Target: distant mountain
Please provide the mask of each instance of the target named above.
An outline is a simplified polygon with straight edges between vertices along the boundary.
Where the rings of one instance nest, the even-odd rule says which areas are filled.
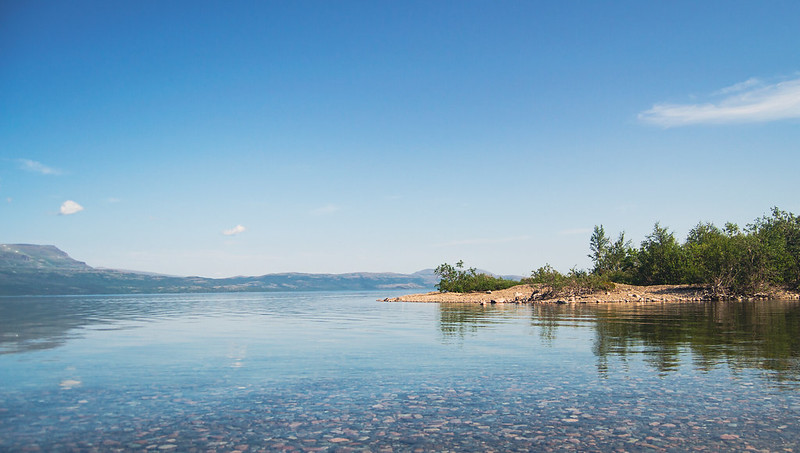
[[[431,268],[432,269],[426,269],[416,272],[410,275],[424,277],[430,279],[435,284],[439,282],[439,278],[435,274],[435,269]],[[486,270],[480,269],[476,269],[476,273],[481,274],[486,274],[491,276],[496,277],[502,278],[508,280],[520,280],[527,277],[516,275],[502,275],[496,274]]]
[[[56,247],[51,245],[15,244],[0,244],[0,269],[56,269],[87,270],[91,269],[86,263],[74,260],[65,253]]]
[[[381,290],[399,289],[420,290],[433,288],[438,281],[432,270],[426,270],[411,274],[382,273],[315,274],[291,273],[270,274],[254,277],[237,277],[216,279],[199,277],[180,277],[141,272],[94,268],[82,262],[73,259],[67,254],[54,246],[26,244],[0,244],[0,296],[21,295],[92,294],[165,293],[189,292],[274,291]]]

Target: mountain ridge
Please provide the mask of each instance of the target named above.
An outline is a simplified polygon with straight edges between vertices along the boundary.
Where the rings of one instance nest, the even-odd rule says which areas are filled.
[[[20,244],[0,244],[0,296],[75,294],[115,294],[246,291],[252,292],[267,291],[381,290],[402,289],[421,289],[432,288],[438,281],[432,271],[427,269],[411,274],[384,272],[356,272],[340,274],[319,274],[292,272],[268,274],[257,276],[240,276],[223,278],[183,277],[144,272],[102,268],[95,268],[72,258],[67,253],[52,245]]]

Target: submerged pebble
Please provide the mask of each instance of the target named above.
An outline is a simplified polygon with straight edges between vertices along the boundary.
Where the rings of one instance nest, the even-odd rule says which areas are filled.
[[[643,314],[635,307],[616,316],[608,307],[592,307],[591,318],[575,306],[459,308],[400,306],[384,324],[349,322],[350,313],[335,311],[319,321],[319,303],[307,311],[313,322],[331,326],[298,353],[290,348],[314,330],[292,328],[293,317],[258,326],[258,336],[272,328],[280,332],[261,345],[231,329],[218,336],[228,342],[221,347],[213,341],[191,344],[183,352],[206,347],[195,356],[159,355],[161,344],[148,348],[123,342],[116,364],[92,351],[80,366],[68,369],[63,350],[37,367],[54,373],[43,386],[20,384],[0,390],[0,451],[184,451],[188,452],[357,451],[383,452],[472,451],[800,451],[800,388],[795,331],[788,330],[800,317],[789,311],[777,312],[783,348],[755,344],[765,327],[748,330],[735,323],[731,314],[703,308],[689,311],[685,319],[700,319],[701,326],[723,326],[719,339],[700,329],[696,339],[675,329],[675,313],[665,309],[640,322],[630,320]],[[159,332],[166,337],[196,320],[158,320],[170,328]],[[26,367],[32,356],[0,357],[4,366]],[[135,364],[151,364],[156,372],[138,370],[126,363],[141,347],[144,353]],[[204,354],[215,346],[225,350],[215,361]],[[742,306],[765,318],[763,306]],[[244,317],[225,319],[232,326],[241,327]],[[96,377],[107,367],[113,367],[105,382]],[[402,319],[399,309],[423,315]],[[229,367],[233,355],[241,367]],[[282,339],[285,350],[272,345]],[[86,370],[96,360],[94,374]],[[261,314],[268,322],[275,313]]]

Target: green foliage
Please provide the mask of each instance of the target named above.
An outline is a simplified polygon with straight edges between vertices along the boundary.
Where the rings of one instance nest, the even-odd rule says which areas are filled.
[[[686,258],[684,252],[672,233],[656,223],[653,230],[642,243],[638,256],[638,267],[634,276],[634,283],[641,285],[677,284],[685,282],[684,278],[686,263]]]
[[[433,272],[440,277],[440,281],[436,286],[437,290],[441,291],[465,293],[470,292],[499,290],[508,288],[520,284],[519,281],[505,279],[477,272],[475,268],[464,269],[463,261],[458,261],[455,266],[445,263],[438,266]]]
[[[600,225],[594,227],[594,231],[590,241],[590,249],[592,253],[588,255],[592,260],[594,265],[592,274],[604,276],[610,280],[627,283],[631,283],[633,279],[633,272],[636,267],[637,259],[637,251],[631,247],[631,241],[625,239],[624,232],[620,233],[617,240],[612,243],[610,238],[606,236],[604,228]]]
[[[770,214],[757,219],[743,230],[729,222],[721,229],[711,223],[698,223],[688,234],[682,245],[669,230],[657,223],[638,248],[634,248],[622,232],[614,242],[607,234],[603,225],[595,226],[589,244],[590,254],[593,264],[591,272],[573,269],[563,275],[548,265],[538,268],[524,283],[541,284],[548,288],[551,296],[564,296],[584,294],[613,288],[613,282],[644,285],[679,284],[706,284],[715,298],[753,295],[772,288],[800,289],[800,217],[774,207]],[[468,292],[501,289],[520,283],[477,273],[474,268],[464,269],[460,260],[454,267],[446,263],[436,268],[436,274],[442,278],[437,287],[440,291]]]
[[[565,275],[552,268],[548,263],[546,265],[532,272],[531,277],[522,281],[525,283],[540,284],[548,288],[545,294],[547,297],[562,296],[572,296],[610,290],[614,288],[614,283],[607,278],[598,274],[590,273],[583,270],[572,269]]]
[[[603,225],[596,226],[594,228],[593,233],[590,239],[590,249],[591,253],[587,256],[593,260],[594,266],[593,273],[598,274],[603,274],[609,272],[609,250],[611,247],[611,240],[605,233]]]
[[[683,247],[687,258],[685,273],[686,281],[693,283],[701,283],[710,285],[713,297],[720,298],[728,297],[736,293],[755,292],[757,283],[748,280],[748,263],[745,243],[747,239],[735,224],[727,224],[724,232],[710,223],[700,223],[691,230]]]
[[[800,217],[773,207],[771,216],[765,216],[756,220],[753,225],[748,226],[749,233],[757,238],[766,266],[765,271],[769,280],[779,284],[783,284],[795,289],[800,288]]]
[[[556,291],[560,291],[565,284],[566,276],[565,276],[554,269],[548,264],[544,265],[531,273],[531,278],[524,280],[525,283],[536,284],[541,284],[552,288]]]
[[[722,230],[711,223],[698,223],[689,233],[683,244],[678,243],[673,234],[657,223],[638,249],[633,249],[624,239],[624,232],[614,244],[608,238],[602,226],[596,226],[590,241],[590,256],[594,264],[593,274],[605,277],[612,281],[645,285],[690,283],[708,285],[714,297],[723,298],[741,295],[752,295],[773,287],[800,289],[800,217],[773,207],[771,214],[758,219],[743,231],[735,224],[728,222]]]

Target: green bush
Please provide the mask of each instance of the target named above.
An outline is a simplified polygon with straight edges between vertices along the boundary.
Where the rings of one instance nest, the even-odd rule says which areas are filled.
[[[590,239],[590,249],[591,253],[587,256],[592,259],[594,266],[592,274],[604,276],[609,280],[624,283],[633,283],[639,265],[638,256],[638,251],[631,246],[631,241],[626,239],[624,232],[620,233],[617,240],[613,242],[606,234],[603,225],[594,226],[593,234]]]
[[[545,297],[572,296],[595,293],[601,291],[606,291],[614,288],[614,283],[604,276],[590,273],[582,270],[572,269],[565,275],[552,268],[548,263],[546,265],[532,272],[531,277],[523,280],[523,283],[540,284],[547,288],[544,295]]]
[[[520,281],[508,280],[477,272],[475,268],[465,269],[462,260],[454,266],[444,263],[434,270],[441,280],[436,286],[440,291],[469,292],[504,289],[522,283],[541,284],[548,288],[549,296],[571,296],[612,289],[615,282],[643,285],[678,284],[706,284],[714,297],[721,298],[752,295],[776,287],[800,291],[800,217],[774,207],[769,215],[757,219],[743,230],[729,222],[722,230],[710,223],[700,223],[691,230],[683,244],[679,243],[671,231],[657,223],[638,249],[633,248],[622,232],[615,242],[608,237],[602,225],[596,226],[590,239],[590,256],[594,265],[591,272],[573,269],[566,274],[559,273],[548,264],[532,272],[531,277]]]
[[[611,281],[647,285],[688,283],[708,285],[713,295],[718,298],[752,295],[774,287],[800,290],[800,217],[773,207],[771,215],[761,217],[743,231],[736,225],[728,222],[722,230],[710,223],[700,223],[691,230],[683,244],[678,243],[673,234],[656,223],[653,230],[641,244],[640,249],[633,249],[624,242],[624,232],[617,242],[612,243],[606,235],[602,225],[596,226],[590,241],[590,257],[594,264],[592,274],[604,277]]]
[[[455,266],[445,263],[437,267],[433,272],[440,277],[440,281],[436,286],[437,290],[444,292],[457,292],[462,293],[499,290],[519,285],[520,281],[508,280],[482,273],[478,273],[475,268],[464,269],[463,261],[459,261]]]
[[[648,285],[679,284],[684,282],[687,269],[687,262],[684,250],[671,232],[656,223],[652,233],[646,236],[637,255],[638,259],[638,267],[634,275],[634,283],[640,285]]]
[[[749,235],[754,236],[762,254],[765,267],[764,271],[768,280],[773,283],[786,286],[795,289],[800,289],[800,217],[773,207],[771,216],[765,216],[756,220],[753,224],[748,226]]]

